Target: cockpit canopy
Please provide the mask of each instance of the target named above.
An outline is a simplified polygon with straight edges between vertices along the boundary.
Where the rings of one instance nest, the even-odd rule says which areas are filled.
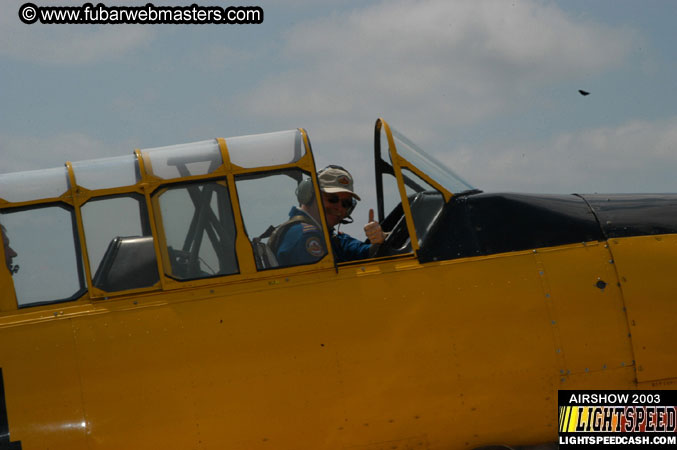
[[[186,144],[135,150],[131,155],[68,163],[64,167],[0,175],[0,220],[17,254],[10,273],[2,271],[3,286],[13,285],[12,300],[0,304],[0,311],[60,302],[102,299],[137,292],[177,289],[216,282],[225,283],[269,274],[335,268],[324,215],[320,214],[326,243],[310,262],[286,267],[266,256],[266,240],[272,227],[288,220],[290,208],[298,203],[295,190],[304,181],[312,184],[316,199],[319,195],[314,159],[306,131],[302,129],[230,138],[219,138]],[[414,253],[418,247],[417,229],[422,234],[440,207],[456,193],[474,189],[379,118],[375,134],[376,184],[379,217],[393,234],[390,253]]]

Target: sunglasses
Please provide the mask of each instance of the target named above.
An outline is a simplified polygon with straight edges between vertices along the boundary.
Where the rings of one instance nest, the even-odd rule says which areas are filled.
[[[332,196],[326,196],[325,198],[329,203],[336,204],[340,202],[344,209],[348,209],[352,207],[353,205],[353,199],[351,198],[340,200],[338,196],[334,195]]]

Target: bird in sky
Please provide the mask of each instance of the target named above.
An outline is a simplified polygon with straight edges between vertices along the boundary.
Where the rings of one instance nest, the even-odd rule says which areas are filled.
[[[578,90],[578,91],[582,96],[586,96],[590,94],[589,92],[582,90]]]

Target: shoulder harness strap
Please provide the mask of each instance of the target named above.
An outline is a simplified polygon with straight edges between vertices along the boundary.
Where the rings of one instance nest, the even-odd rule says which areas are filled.
[[[271,232],[270,237],[268,241],[268,245],[271,250],[276,254],[281,239],[285,234],[289,228],[295,224],[300,223],[305,223],[310,224],[315,226],[317,225],[312,218],[308,217],[309,216],[299,214],[290,218],[289,220],[279,225]]]

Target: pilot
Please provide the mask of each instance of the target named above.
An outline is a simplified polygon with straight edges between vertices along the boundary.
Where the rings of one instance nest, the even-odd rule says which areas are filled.
[[[6,229],[4,225],[0,224],[0,227],[3,240],[4,251],[6,263],[7,268],[11,271],[9,272],[13,274],[18,270],[18,266],[12,266],[13,258],[19,256],[10,246],[10,241],[8,237],[7,238],[7,233]]]
[[[374,256],[379,245],[384,242],[385,236],[379,223],[373,220],[373,209],[369,213],[369,222],[363,227],[369,243],[362,242],[344,233],[339,232],[334,228],[342,223],[352,223],[350,216],[360,198],[353,190],[353,179],[349,172],[340,166],[331,165],[318,172],[318,177],[327,224],[330,229],[331,244],[337,262],[344,262],[368,258]],[[296,191],[300,207],[293,207],[289,214],[290,220],[279,226],[272,234],[269,243],[276,255],[278,262],[281,266],[316,262],[326,253],[324,246],[324,238],[321,230],[318,206],[314,199],[314,191],[312,180],[303,180]]]

